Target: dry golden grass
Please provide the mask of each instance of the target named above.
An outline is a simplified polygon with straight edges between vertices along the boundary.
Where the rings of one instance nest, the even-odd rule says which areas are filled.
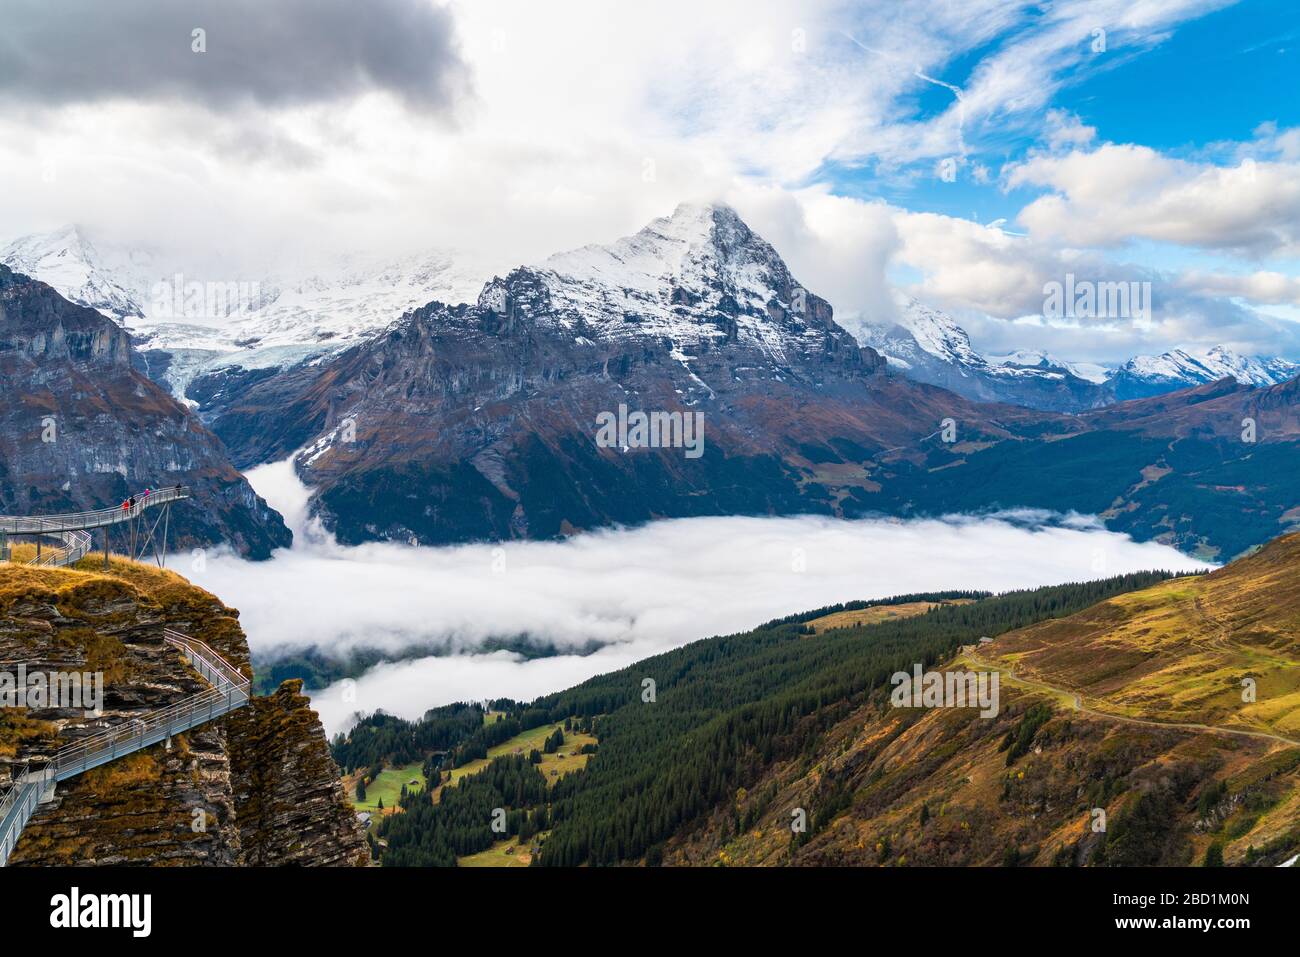
[[[1293,735],[1300,730],[1300,534],[1274,541],[1259,552],[1205,576],[1172,580],[1142,591],[1122,595],[1066,619],[1047,622],[1002,636],[980,654],[1015,669],[1016,674],[1074,691],[1108,711],[1166,721],[1191,722]],[[1247,679],[1254,683],[1254,701],[1249,700]]]
[[[968,604],[970,599],[958,599],[953,601],[939,602],[913,602],[889,605],[878,605],[860,609],[836,612],[808,622],[818,634],[831,630],[878,623],[923,614],[940,605],[949,604]]]

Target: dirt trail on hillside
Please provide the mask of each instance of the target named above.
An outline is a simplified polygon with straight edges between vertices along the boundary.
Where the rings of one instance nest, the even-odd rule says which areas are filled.
[[[1070,697],[1075,711],[1100,718],[1153,728],[1227,734],[1274,741],[1293,747],[1300,747],[1300,740],[1271,732],[1233,728],[1188,722],[1168,722],[1138,718],[1106,712],[1084,704],[1079,694],[1072,690],[1053,686],[1044,682],[1019,676],[1010,667],[985,661],[973,652],[966,652],[965,657],[982,667],[1005,674],[1014,682],[1054,694]]]

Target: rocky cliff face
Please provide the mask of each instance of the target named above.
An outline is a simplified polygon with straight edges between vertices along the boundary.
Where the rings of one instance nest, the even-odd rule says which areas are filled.
[[[195,497],[171,514],[171,543],[178,546],[226,544],[251,557],[266,557],[274,547],[288,544],[292,538],[279,516],[262,501],[230,463],[220,441],[160,387],[132,369],[133,356],[128,333],[96,311],[70,303],[49,287],[0,267],[0,374],[7,388],[0,409],[0,514],[38,514],[108,507],[145,488],[187,483]]]
[[[369,859],[355,816],[344,794],[339,772],[328,750],[319,720],[301,690],[301,679],[284,682],[274,694],[255,698],[249,707],[231,715],[231,758],[235,770],[232,783],[244,864],[256,866],[297,865],[356,865]]]
[[[174,737],[169,748],[158,744],[59,784],[55,801],[40,808],[27,827],[10,862],[14,865],[192,864],[201,865],[357,864],[367,859],[364,841],[342,793],[321,724],[296,687],[287,687],[228,716]],[[249,652],[234,611],[173,573],[115,560],[109,572],[0,565],[0,661],[25,663],[32,670],[103,671],[105,699],[102,718],[94,720],[77,710],[0,709],[0,775],[108,724],[116,725],[207,687],[161,635],[165,625],[202,639],[247,672]]]

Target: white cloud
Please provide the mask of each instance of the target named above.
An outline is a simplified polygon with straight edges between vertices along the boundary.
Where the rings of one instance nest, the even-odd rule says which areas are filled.
[[[1057,272],[1055,254],[1002,229],[959,218],[937,214],[900,212],[895,222],[903,241],[901,259],[923,273],[925,279],[915,292],[928,301],[977,310],[995,317],[1010,318],[1042,310],[1043,284]]]
[[[1269,271],[1259,271],[1243,274],[1216,273],[1192,271],[1180,276],[1179,284],[1189,290],[1211,296],[1226,296],[1239,297],[1253,303],[1267,305],[1300,305],[1300,277]]]
[[[1096,128],[1083,123],[1078,116],[1059,110],[1050,110],[1047,114],[1045,136],[1050,148],[1054,149],[1087,147],[1096,136]]]
[[[1232,167],[1173,159],[1144,146],[1107,144],[1089,152],[1073,151],[1063,156],[1037,156],[1012,166],[1006,173],[1009,186],[1042,186],[1052,191],[1025,206],[1017,219],[1036,238],[1075,246],[1114,247],[1139,238],[1202,248],[1230,250],[1253,255],[1300,255],[1300,164],[1244,160]]]
[[[979,519],[843,521],[827,518],[704,518],[657,522],[637,529],[601,531],[560,542],[519,542],[428,549],[380,543],[347,548],[303,531],[302,486],[283,463],[250,472],[254,486],[296,527],[299,545],[259,564],[228,556],[208,557],[205,569],[184,572],[237,609],[255,655],[316,645],[328,652],[366,646],[391,651],[443,642],[464,655],[380,667],[358,682],[358,703],[348,710],[335,688],[315,700],[334,730],[350,710],[380,708],[411,717],[440,702],[502,695],[530,697],[699,638],[742,630],[784,615],[842,601],[938,589],[1007,590],[1153,568],[1192,569],[1203,565],[1165,546],[1107,532],[1088,519],[1027,512]],[[565,655],[524,663],[507,654],[475,655],[487,638],[524,635],[569,651],[606,644],[601,655]]]
[[[794,8],[781,0],[670,0],[652,5],[580,0],[557,7],[534,0],[474,0],[437,8],[417,36],[438,36],[438,62],[413,63],[408,45],[390,77],[367,45],[350,80],[317,88],[274,70],[221,78],[220,95],[183,101],[160,94],[168,84],[206,89],[185,58],[168,61],[169,81],[112,74],[114,98],[89,104],[85,78],[41,75],[59,94],[21,97],[23,85],[12,81],[0,102],[0,219],[13,234],[83,221],[96,236],[185,253],[186,272],[254,275],[289,248],[301,258],[364,249],[377,255],[447,247],[493,265],[535,262],[556,251],[626,235],[685,200],[729,199],[777,247],[803,283],[832,302],[845,325],[889,318],[894,303],[889,277],[901,268],[922,277],[912,292],[955,310],[970,310],[973,324],[1038,312],[1042,286],[1078,261],[1071,246],[1108,244],[1118,233],[1180,235],[1186,240],[1277,248],[1294,241],[1294,181],[1274,183],[1294,163],[1295,133],[1264,124],[1257,132],[1256,185],[1241,208],[1214,193],[1211,171],[1129,147],[1088,148],[1096,132],[1076,116],[1048,108],[1061,87],[1162,41],[1177,23],[1223,5],[1222,0],[1060,1],[1025,19],[1023,5],[997,0],[960,4],[928,0],[903,5],[814,0]],[[1025,209],[1029,238],[951,216],[911,212],[882,202],[831,195],[837,169],[856,168],[878,181],[917,182],[940,160],[959,155],[960,174],[984,184],[1018,136],[1046,142],[1053,152],[1012,169],[1010,174],[1052,192]],[[438,87],[438,106],[456,122],[435,122],[409,104],[447,61],[465,81]],[[1146,196],[1147,180],[1176,182],[1183,177],[1189,196]],[[1133,210],[1090,183],[1097,177],[1142,201]],[[1105,52],[1091,50],[1097,27],[1107,30]],[[130,30],[114,32],[113,50],[130,43]],[[1089,265],[1090,272],[1134,273],[1125,267]],[[387,10],[416,9],[406,0],[384,0]],[[920,97],[937,96],[938,109],[917,109]]]

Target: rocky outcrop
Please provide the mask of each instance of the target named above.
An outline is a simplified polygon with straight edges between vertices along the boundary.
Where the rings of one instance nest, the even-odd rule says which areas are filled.
[[[276,693],[222,718],[61,783],[54,801],[38,808],[9,862],[13,865],[244,865],[339,865],[365,862],[364,841],[342,792],[321,724],[298,687],[289,682]],[[163,627],[172,627],[205,641],[234,664],[248,672],[248,649],[234,611],[173,573],[115,560],[109,572],[0,565],[0,662],[23,662],[29,669],[104,673],[104,707],[99,719],[71,709],[0,709],[0,780],[7,779],[13,768],[91,733],[177,701],[206,687],[173,647],[161,640]]]
[[[259,498],[231,464],[220,441],[166,391],[132,368],[134,359],[128,333],[97,311],[70,303],[51,288],[0,266],[0,377],[5,381],[5,399],[0,405],[0,514],[37,514],[106,508],[145,488],[185,484],[193,488],[193,501],[172,510],[169,541],[182,547],[225,544],[252,558],[268,557],[273,548],[290,544],[291,535],[278,514]]]
[[[237,821],[244,863],[256,866],[303,865],[364,865],[369,859],[367,847],[342,788],[340,776],[309,700],[301,694],[301,679],[284,682],[274,694],[254,699],[251,706],[231,716],[231,755],[235,769],[233,789],[239,811]]]

